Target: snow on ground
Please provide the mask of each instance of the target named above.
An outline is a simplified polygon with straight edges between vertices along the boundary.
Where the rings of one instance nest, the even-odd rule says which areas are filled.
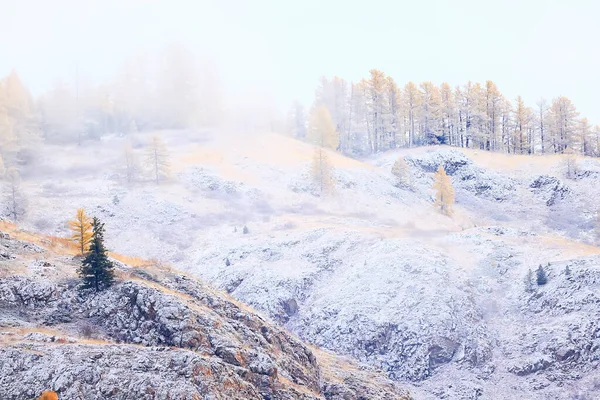
[[[122,138],[110,138],[99,144],[46,149],[41,160],[43,174],[24,176],[30,205],[24,225],[49,233],[67,235],[65,223],[80,205],[106,221],[108,246],[121,253],[171,262],[180,269],[198,275],[314,343],[383,368],[394,379],[411,382],[424,398],[497,398],[499,392],[507,399],[581,398],[594,389],[593,369],[600,358],[598,338],[597,268],[600,250],[594,244],[594,226],[600,193],[598,161],[580,158],[577,178],[565,179],[561,157],[517,156],[438,147],[397,150],[359,162],[331,153],[338,185],[334,195],[323,199],[313,195],[308,172],[313,147],[275,134],[189,138],[186,132],[163,132],[173,158],[173,177],[158,187],[143,177],[130,186],[123,180]],[[444,217],[433,209],[433,173],[441,163],[452,178],[457,201],[453,218]],[[390,169],[397,157],[404,157],[410,167],[411,188],[398,187]],[[535,271],[542,264],[549,273],[549,284],[526,293],[524,280],[529,269]],[[134,137],[134,147],[141,157],[145,135]],[[564,276],[565,265],[571,265],[572,277]]]

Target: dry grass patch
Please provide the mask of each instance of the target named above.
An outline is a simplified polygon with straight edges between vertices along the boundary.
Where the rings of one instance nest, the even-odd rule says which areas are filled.
[[[68,238],[59,237],[37,233],[32,233],[20,228],[17,224],[7,221],[0,221],[0,231],[7,233],[13,238],[17,240],[29,242],[37,245],[43,248],[62,255],[74,255],[78,254],[78,248],[77,244]]]

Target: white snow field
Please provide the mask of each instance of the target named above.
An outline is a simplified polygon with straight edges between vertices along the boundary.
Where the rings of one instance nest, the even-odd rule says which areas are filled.
[[[24,227],[56,235],[69,235],[65,224],[79,206],[106,221],[108,247],[121,253],[169,263],[224,290],[310,342],[381,368],[392,378],[409,385],[416,399],[596,399],[600,390],[600,248],[595,246],[597,213],[600,206],[600,164],[594,159],[580,159],[577,177],[566,180],[560,156],[517,156],[438,147],[398,150],[360,161],[330,153],[335,168],[336,192],[322,199],[314,194],[308,174],[313,146],[275,134],[221,135],[174,131],[161,133],[171,152],[172,177],[160,186],[141,175],[136,183],[126,184],[122,150],[126,139],[115,137],[77,147],[47,147],[40,157],[42,174],[24,174],[24,188],[29,201]],[[438,213],[433,206],[433,174],[441,163],[451,176],[456,194],[455,215],[451,218]],[[404,157],[410,168],[410,185],[398,185],[390,170],[397,157]],[[141,160],[148,135],[139,134],[132,141]],[[548,284],[537,286],[534,273],[541,264],[548,275]],[[525,279],[530,268],[534,276],[528,291]]]

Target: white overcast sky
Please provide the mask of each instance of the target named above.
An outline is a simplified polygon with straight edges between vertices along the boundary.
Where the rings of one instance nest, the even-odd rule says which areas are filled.
[[[437,84],[446,81],[453,85],[490,79],[496,82],[502,92],[512,100],[520,93],[531,107],[541,96],[550,99],[561,94],[571,98],[581,112],[594,123],[600,123],[600,108],[597,101],[600,90],[600,54],[598,50],[600,2],[592,0],[508,0],[491,2],[482,0],[387,0],[245,0],[98,0],[0,0],[0,75],[15,67],[34,94],[50,88],[58,78],[72,79],[77,63],[82,74],[94,82],[108,79],[128,55],[158,48],[172,42],[182,42],[200,57],[213,60],[229,93],[260,91],[271,95],[284,110],[295,97],[306,103],[310,101],[319,77],[337,75],[350,80],[360,80],[372,68],[382,69],[400,84],[430,80]]]

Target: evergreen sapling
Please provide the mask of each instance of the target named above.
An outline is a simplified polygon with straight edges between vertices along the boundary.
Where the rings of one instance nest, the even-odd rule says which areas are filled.
[[[542,266],[540,264],[539,266],[536,273],[537,275],[537,282],[538,286],[541,286],[546,284],[547,282],[547,275]]]
[[[107,251],[104,246],[103,238],[104,232],[104,223],[101,223],[97,217],[94,217],[92,223],[93,233],[88,252],[85,257],[78,271],[79,276],[83,281],[80,289],[86,289],[93,288],[97,292],[107,288],[114,283],[114,265],[108,258]]]

